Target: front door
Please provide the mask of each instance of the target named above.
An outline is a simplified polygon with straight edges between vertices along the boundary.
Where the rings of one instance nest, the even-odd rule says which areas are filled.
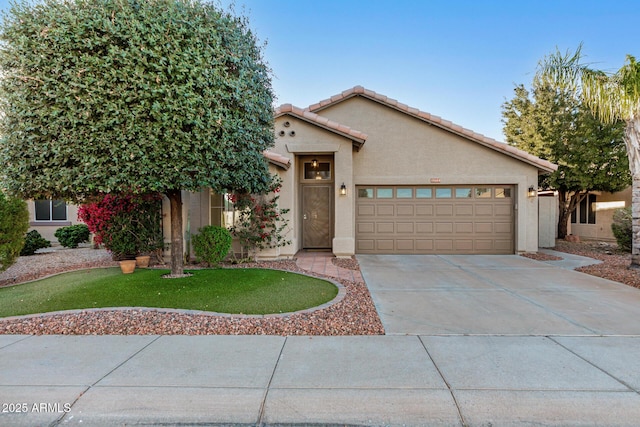
[[[332,205],[331,200],[332,184],[322,184],[312,185],[302,185],[302,196],[303,248],[332,248],[332,242],[331,233],[332,225]]]

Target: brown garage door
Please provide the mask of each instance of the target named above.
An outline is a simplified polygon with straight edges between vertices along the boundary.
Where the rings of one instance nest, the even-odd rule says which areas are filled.
[[[506,185],[459,185],[453,186],[357,186],[356,233],[356,253],[403,254],[514,254],[514,187]]]

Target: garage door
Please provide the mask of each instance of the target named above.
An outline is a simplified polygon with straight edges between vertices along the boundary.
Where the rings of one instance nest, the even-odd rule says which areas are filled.
[[[404,254],[514,254],[514,186],[498,185],[459,185],[455,186],[357,186],[356,226],[356,253]]]

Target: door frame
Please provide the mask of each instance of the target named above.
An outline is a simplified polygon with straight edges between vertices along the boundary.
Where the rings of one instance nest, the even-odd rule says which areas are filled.
[[[306,154],[303,156],[299,156],[299,168],[298,172],[299,180],[299,194],[298,201],[299,212],[297,216],[300,223],[300,241],[301,249],[332,249],[332,242],[334,237],[335,221],[335,203],[334,199],[335,195],[334,185],[335,179],[334,160],[334,156],[325,154],[311,155]],[[304,188],[308,186],[317,186],[319,185],[327,185],[329,189],[329,216],[330,214],[328,235],[329,241],[329,246],[325,247],[310,247],[304,245],[305,236],[304,235],[304,198],[303,196]],[[329,179],[318,180],[305,178],[305,164],[310,164],[314,158],[320,163],[329,163],[330,167],[330,175]]]

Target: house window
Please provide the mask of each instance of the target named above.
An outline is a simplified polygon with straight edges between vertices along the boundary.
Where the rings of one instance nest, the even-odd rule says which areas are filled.
[[[65,200],[35,200],[35,221],[67,221],[67,208]]]
[[[318,162],[316,159],[314,163],[314,161],[304,164],[304,180],[331,180],[331,162]]]
[[[582,199],[580,203],[576,208],[571,214],[571,223],[576,224],[576,223],[585,224],[596,224],[596,208],[597,196],[593,194],[589,194]]]
[[[229,199],[229,194],[227,193],[223,194],[211,193],[210,209],[211,213],[210,221],[210,225],[229,228],[235,225],[238,215],[238,213],[233,204]]]

